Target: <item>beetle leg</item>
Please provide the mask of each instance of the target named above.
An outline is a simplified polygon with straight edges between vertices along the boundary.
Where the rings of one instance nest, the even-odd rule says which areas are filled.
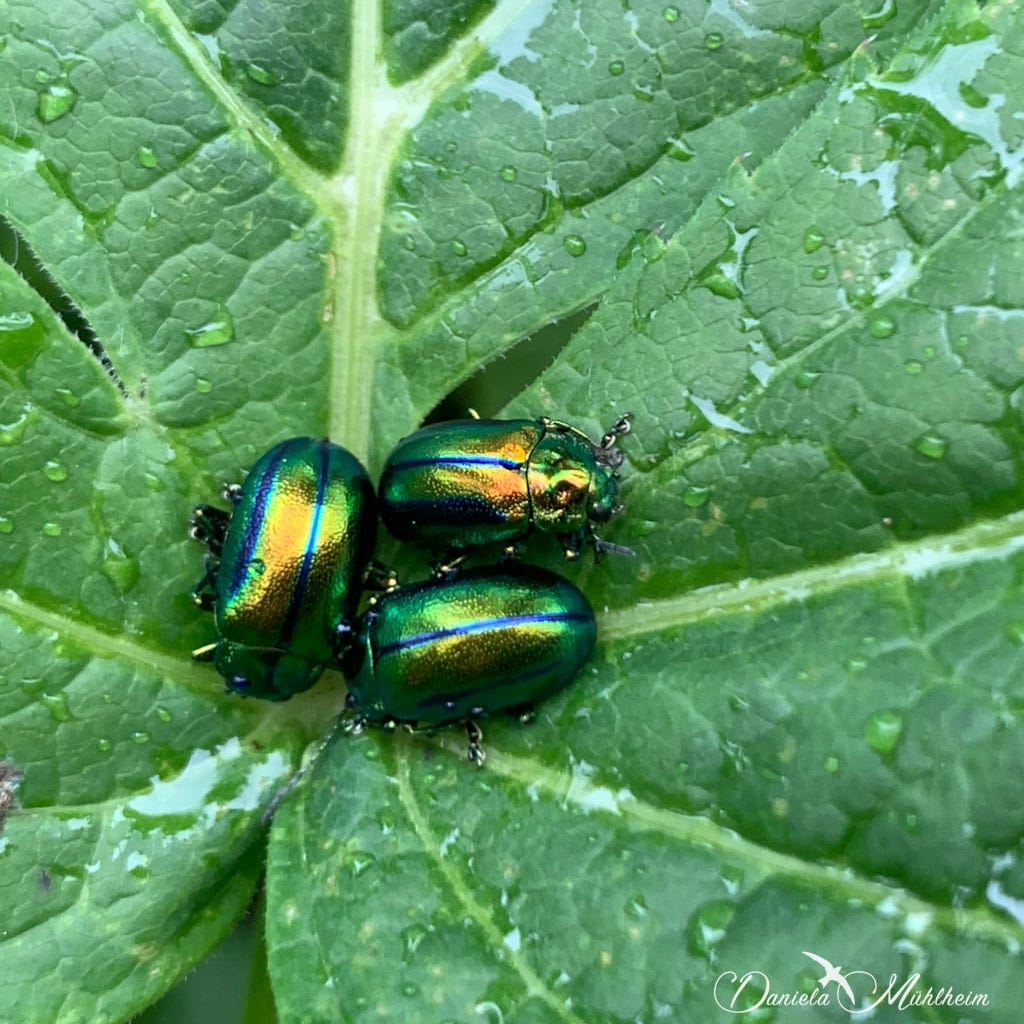
[[[378,560],[374,559],[370,562],[365,575],[364,588],[389,593],[399,587],[397,575],[394,570],[386,566]]]
[[[444,579],[454,576],[466,558],[466,554],[456,554],[454,550],[449,550],[445,557],[433,566],[433,575],[435,579]]]
[[[205,645],[192,651],[191,655],[194,660],[202,662],[213,661],[218,644],[217,642]]]
[[[608,542],[594,535],[591,538],[596,554],[613,553],[628,556],[635,556],[635,551],[627,547],[609,542]]]
[[[568,533],[558,535],[558,538],[562,545],[566,559],[570,561],[574,561],[578,559],[582,551],[584,539],[582,533]]]
[[[468,742],[467,757],[470,762],[479,768],[485,763],[486,755],[482,745],[483,736],[479,724],[473,719],[466,719],[466,729]]]
[[[191,595],[194,603],[204,611],[213,611],[216,598],[216,594],[214,585],[219,564],[217,560],[207,555],[205,564],[206,572],[200,581],[192,588]]]
[[[522,556],[525,550],[525,546],[519,542],[514,542],[509,544],[504,548],[500,562],[505,563],[512,561],[518,561]]]
[[[634,415],[630,412],[619,418],[608,430],[603,436],[600,443],[600,447],[604,449],[608,449],[614,446],[618,438],[628,433],[631,429],[631,421]]]
[[[531,724],[536,719],[536,712],[534,706],[529,703],[523,703],[509,707],[506,711],[507,714],[515,718],[523,725]]]
[[[206,545],[210,552],[216,555],[220,555],[231,514],[212,506],[206,505],[199,505],[194,508],[190,516],[188,533],[191,538],[197,540]]]
[[[345,652],[352,645],[355,635],[355,631],[349,623],[344,621],[339,623],[334,630],[334,641],[333,656],[336,660],[340,652]]]
[[[237,505],[241,498],[242,485],[235,483],[225,483],[222,486],[222,494],[224,499],[233,505]]]

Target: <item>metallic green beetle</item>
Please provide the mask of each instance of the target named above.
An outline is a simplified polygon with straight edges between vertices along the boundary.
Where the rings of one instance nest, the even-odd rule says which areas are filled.
[[[380,596],[361,619],[358,639],[344,666],[349,679],[349,702],[359,720],[432,726],[460,720],[470,723],[470,759],[482,760],[475,718],[501,711],[527,716],[533,705],[569,684],[593,650],[596,636],[595,614],[585,596],[573,584],[550,571],[515,562],[498,568],[482,567],[416,585],[400,587]]]
[[[459,420],[439,423],[422,429],[402,439],[385,462],[378,492],[382,520],[395,538],[453,551],[496,542],[504,543],[509,553],[531,527],[558,535],[568,558],[576,558],[589,538],[597,551],[611,550],[631,554],[630,550],[602,541],[593,534],[593,523],[606,521],[622,507],[617,504],[618,472],[624,457],[614,442],[629,430],[630,416],[620,418],[597,444],[571,425],[551,420]]]
[[[212,660],[233,692],[281,701],[312,686],[328,665],[341,657],[352,642],[353,624],[376,538],[376,514],[373,486],[364,467],[349,451],[324,439],[294,438],[276,445],[259,459],[242,485],[227,488],[224,495],[236,504],[231,514],[207,505],[193,510],[190,534],[208,545],[207,573],[192,592],[198,605],[214,612],[220,640],[192,653],[197,660]]]

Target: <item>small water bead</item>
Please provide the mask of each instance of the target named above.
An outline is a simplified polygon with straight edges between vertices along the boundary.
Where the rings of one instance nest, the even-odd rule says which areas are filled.
[[[903,721],[902,716],[894,712],[883,711],[870,716],[865,727],[865,739],[873,749],[882,754],[889,754],[894,750],[902,733]]]
[[[69,408],[76,408],[80,403],[80,398],[67,388],[57,388],[56,393]]]
[[[872,320],[869,325],[869,331],[874,338],[883,339],[890,337],[893,333],[895,329],[895,324],[891,317],[885,316],[881,316]]]
[[[106,738],[100,738],[95,745],[100,752],[109,752],[112,748],[112,744],[110,740]]]
[[[0,515],[0,534],[10,534],[14,528],[14,523],[9,517]]]
[[[205,378],[197,378],[195,384],[195,388],[197,392],[205,394],[212,392],[213,385],[211,381]]]
[[[821,248],[825,241],[825,236],[819,228],[813,226],[806,229],[803,240],[805,253],[811,254]]]
[[[947,443],[946,439],[936,434],[928,433],[920,437],[915,443],[916,450],[927,457],[937,460],[943,458],[946,453],[947,447]]]
[[[170,722],[172,717],[171,712],[166,708],[162,706],[157,706],[155,710],[158,718],[161,722],[166,723]]]
[[[140,577],[140,568],[137,559],[128,556],[117,542],[112,538],[108,538],[99,567],[101,572],[119,594],[124,594],[136,585]]]
[[[582,255],[586,252],[586,244],[583,238],[578,235],[572,234],[566,236],[563,241],[563,245],[567,253],[574,257],[578,257]]]
[[[826,772],[830,774],[834,774],[838,771],[840,762],[836,756],[832,755],[828,755],[823,762],[823,767]]]
[[[515,181],[517,177],[517,171],[515,167],[511,165],[504,165],[499,172],[500,177],[503,181],[511,183]]]
[[[43,69],[38,69],[35,74],[36,81],[41,84],[45,84],[49,82],[52,77],[49,72]]]
[[[457,239],[452,242],[452,251],[459,257],[465,257],[468,252],[467,246],[460,240]]]
[[[608,68],[609,73],[614,76],[621,76],[625,70],[625,62],[617,59],[610,62]]]
[[[217,316],[199,327],[185,332],[185,336],[190,346],[196,348],[214,347],[230,343],[234,338],[234,326],[233,319],[228,309],[222,305]]]
[[[143,745],[149,742],[150,738],[149,734],[144,731],[133,731],[131,735],[132,741],[138,745]]]
[[[259,84],[267,86],[274,86],[279,84],[279,79],[263,66],[254,62],[250,62],[246,67],[246,75],[253,81]]]
[[[710,494],[710,487],[694,485],[689,485],[684,493],[683,498],[684,505],[691,508],[697,508],[703,505],[708,501]]]
[[[62,533],[62,528],[58,523],[52,522],[47,522],[43,525],[42,530],[43,534],[49,537],[59,537]]]
[[[44,474],[51,482],[62,482],[67,479],[68,473],[65,467],[56,461],[50,460],[44,464]]]
[[[936,356],[937,352],[936,348],[932,345],[928,345],[923,348],[922,352],[925,359],[930,360]]]
[[[812,269],[812,277],[816,280],[825,280],[829,275],[829,269],[827,265],[819,265]]]
[[[897,5],[896,0],[883,0],[880,6],[874,11],[866,14],[862,14],[861,19],[862,26],[867,30],[878,29],[885,25],[897,12]]]
[[[820,372],[810,371],[802,371],[796,375],[795,384],[799,389],[806,390],[812,387],[816,380],[821,376]]]
[[[680,17],[680,12],[678,8],[674,6],[669,6],[664,9],[663,16],[665,21],[668,22],[673,23],[678,21]]]
[[[136,152],[136,158],[139,164],[146,168],[153,168],[157,166],[157,158],[153,149],[148,146],[141,146]]]
[[[407,956],[415,954],[421,944],[429,933],[428,928],[419,923],[408,926],[401,933],[404,948]]]
[[[1017,647],[1024,647],[1024,622],[1019,621],[1015,621],[1007,624],[1004,629],[1006,635]]]
[[[67,721],[72,718],[65,693],[61,692],[56,694],[41,693],[38,699],[47,709],[54,720],[61,722]]]
[[[667,144],[666,155],[673,159],[683,162],[691,160],[694,156],[695,152],[684,137],[675,137],[667,139]]]
[[[708,50],[718,50],[724,43],[724,38],[723,34],[716,32],[705,34],[704,41],[705,45]]]
[[[687,948],[691,955],[710,960],[714,951],[714,947],[724,939],[735,912],[735,904],[726,900],[716,900],[699,908],[689,920],[687,930]]]
[[[60,82],[56,82],[49,85],[39,96],[37,108],[37,115],[42,123],[52,123],[70,112],[78,98],[78,94],[70,85]]]
[[[904,366],[905,371],[908,375],[915,376],[921,374],[923,370],[923,364],[917,360],[912,359],[905,361]]]

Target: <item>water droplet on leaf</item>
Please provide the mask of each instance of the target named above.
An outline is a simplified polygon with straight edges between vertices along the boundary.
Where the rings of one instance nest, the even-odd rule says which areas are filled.
[[[279,79],[263,66],[255,62],[251,62],[246,65],[246,74],[252,81],[265,86],[274,86],[279,84]]]
[[[50,460],[44,464],[44,473],[47,478],[54,482],[62,482],[66,480],[68,475],[66,468],[56,461]]]
[[[705,34],[704,41],[705,45],[708,50],[718,50],[724,43],[724,37],[721,33],[715,32]]]
[[[571,256],[576,257],[583,255],[586,250],[586,244],[583,238],[578,235],[572,234],[566,236],[563,241],[563,245],[565,249]]]
[[[895,329],[895,324],[891,317],[885,316],[879,316],[871,321],[869,325],[869,330],[872,336],[879,339],[884,339],[890,337],[893,333]]]
[[[805,231],[803,242],[805,252],[809,254],[818,250],[825,243],[825,237],[819,228],[812,226]]]
[[[52,123],[71,111],[78,98],[78,93],[67,83],[58,81],[51,84],[39,95],[37,110],[38,118],[44,123]]]
[[[457,239],[452,242],[452,251],[459,257],[465,257],[468,252],[467,246],[460,240]]]
[[[147,168],[154,168],[157,164],[157,158],[153,149],[148,146],[141,146],[136,152],[136,158],[140,165]]]
[[[702,506],[707,502],[710,495],[710,488],[705,486],[691,485],[684,491],[683,502],[687,507],[694,508]]]
[[[624,73],[625,65],[622,60],[614,60],[609,63],[608,68],[609,73],[614,76],[620,76]]]
[[[515,167],[511,165],[504,165],[499,172],[502,180],[506,182],[514,182],[517,177],[517,172]]]
[[[901,735],[903,724],[902,715],[892,712],[883,711],[873,715],[868,719],[865,729],[865,739],[872,748],[882,754],[890,754],[895,748]]]
[[[947,449],[947,443],[945,439],[939,435],[930,433],[921,436],[915,443],[916,450],[927,457],[937,460],[943,458]]]
[[[219,310],[217,316],[201,326],[184,332],[189,345],[195,348],[215,347],[231,342],[234,338],[234,328],[233,319],[228,309],[222,305]]]
[[[728,927],[735,913],[735,906],[731,901],[717,900],[700,906],[690,918],[687,929],[687,948],[691,955],[712,961],[715,946],[725,937]]]
[[[71,719],[71,714],[68,705],[66,693],[61,692],[56,694],[50,694],[44,693],[40,695],[39,700],[47,709],[52,717],[57,721],[63,722]]]

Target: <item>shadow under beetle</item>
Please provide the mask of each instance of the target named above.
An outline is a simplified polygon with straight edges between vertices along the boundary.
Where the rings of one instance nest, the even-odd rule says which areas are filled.
[[[545,418],[534,420],[455,420],[428,426],[402,439],[390,454],[383,469],[378,494],[381,516],[387,528],[399,541],[409,541],[452,552],[496,542],[505,543],[507,554],[514,554],[516,545],[532,528],[557,535],[567,558],[576,559],[588,540],[596,550],[633,554],[629,549],[608,543],[595,536],[593,523],[605,522],[618,510],[618,470],[625,457],[614,443],[630,430],[630,415],[620,418],[596,444],[572,425]]]
[[[225,497],[235,505],[230,513],[204,504],[193,510],[189,533],[208,547],[206,574],[192,591],[197,605],[214,613],[219,640],[193,652],[196,660],[212,660],[232,692],[281,701],[312,686],[328,666],[339,661],[352,642],[354,621],[375,544],[377,528],[374,489],[366,471],[355,455],[325,439],[289,438],[270,449],[255,464],[243,484],[225,488]]]

